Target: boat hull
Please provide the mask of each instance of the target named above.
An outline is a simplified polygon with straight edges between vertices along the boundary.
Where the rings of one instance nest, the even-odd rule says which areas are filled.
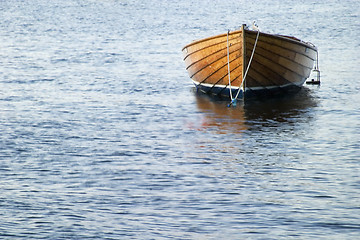
[[[230,97],[230,91],[234,97],[239,91],[238,98],[268,94],[289,92],[300,88],[309,76],[313,68],[317,53],[316,47],[293,37],[278,35],[273,35],[255,31],[247,30],[243,26],[241,30],[218,35],[216,36],[199,40],[187,45],[183,48],[183,52],[185,64],[190,77],[200,91],[225,97]]]

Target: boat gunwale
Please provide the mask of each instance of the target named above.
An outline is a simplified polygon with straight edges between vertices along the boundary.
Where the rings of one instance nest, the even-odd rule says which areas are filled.
[[[312,44],[313,43],[305,42],[295,37],[291,36],[282,35],[278,34],[272,34],[261,32],[260,31],[260,35],[264,35],[270,37],[277,38],[286,41],[296,44],[302,45],[302,46],[310,48],[315,51],[317,51],[317,47]],[[203,42],[217,38],[226,36],[228,34],[226,33],[222,33],[224,34],[220,34],[213,36],[197,40],[194,41],[184,46],[182,50],[183,51],[188,47],[195,45],[199,43]],[[229,32],[229,34],[235,34],[240,33],[243,31],[241,30],[237,30],[235,31]],[[249,30],[245,30],[245,33],[249,33],[256,34],[257,32],[258,31]]]
[[[227,40],[225,40],[223,41],[218,42],[205,46],[202,48],[195,50],[188,54],[187,53],[185,57],[183,57],[183,61],[184,61],[191,55],[195,54],[195,53],[203,51],[205,49],[211,48],[217,45],[219,45],[227,42]],[[230,46],[240,44],[242,44],[242,42],[237,42],[231,45],[231,43],[230,42]],[[232,37],[234,38],[229,39],[229,42],[233,40],[239,38],[237,37]],[[228,36],[230,37],[232,35],[237,34],[233,32],[232,31],[231,35]],[[226,47],[225,47],[220,50],[226,49]],[[186,47],[183,48],[183,49],[184,50]],[[200,40],[199,44],[201,42]],[[218,51],[220,51],[219,49]]]

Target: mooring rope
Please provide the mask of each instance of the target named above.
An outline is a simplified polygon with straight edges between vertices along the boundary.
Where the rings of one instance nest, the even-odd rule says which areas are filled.
[[[230,80],[230,75],[229,78],[230,94],[231,100],[231,104],[230,102],[229,106],[233,105],[236,106],[236,104],[237,98],[239,94],[243,87],[246,77],[252,61],[255,51],[259,36],[260,31],[258,30],[256,38],[252,52],[247,68],[243,77],[243,81],[242,81],[241,85],[240,85],[236,95],[235,98],[233,98],[231,89]],[[229,59],[228,61],[228,66],[229,64]],[[242,93],[245,94],[245,93],[246,92]],[[244,55],[243,57],[245,57]]]
[[[229,31],[231,30],[228,30],[227,35],[227,62],[228,72],[229,88],[230,88],[229,90],[231,101],[233,101],[233,99],[231,87],[231,82],[230,71],[229,56]]]

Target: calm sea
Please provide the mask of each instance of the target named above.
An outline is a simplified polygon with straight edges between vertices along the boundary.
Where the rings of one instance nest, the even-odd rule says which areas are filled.
[[[360,0],[303,1],[293,0],[258,1],[230,0],[199,1],[70,0],[0,0],[0,239],[360,239],[360,233],[360,20]],[[236,29],[255,20],[264,32],[292,35],[318,46],[322,82],[320,86],[305,86],[298,94],[279,99],[257,100],[241,103],[237,107],[227,108],[228,101],[219,101],[196,93],[185,69],[181,48],[193,40]]]

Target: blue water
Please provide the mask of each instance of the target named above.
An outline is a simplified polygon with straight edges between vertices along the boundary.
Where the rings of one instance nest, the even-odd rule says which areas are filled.
[[[72,0],[66,1],[22,0],[1,0],[0,8],[0,239],[356,239],[360,238],[360,111],[359,103],[360,77],[360,2],[356,0],[302,1],[196,1]],[[193,40],[232,30],[255,19],[264,32],[293,35],[318,47],[322,86],[306,86],[296,95],[278,99],[258,100],[238,104],[237,108],[227,108],[228,101],[218,101],[195,92],[182,61],[181,48]]]

